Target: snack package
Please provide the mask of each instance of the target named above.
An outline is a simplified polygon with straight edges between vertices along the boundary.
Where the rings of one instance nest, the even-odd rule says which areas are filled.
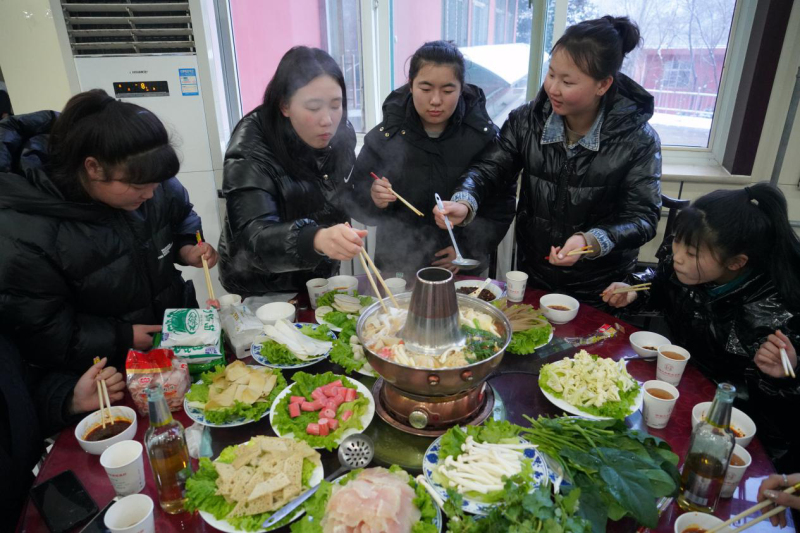
[[[220,312],[222,327],[228,338],[237,358],[241,359],[250,355],[250,351],[252,344],[257,336],[261,334],[263,328],[263,324],[247,306],[240,304],[224,307]]]
[[[143,415],[148,414],[148,404],[146,389],[155,383],[160,383],[164,390],[164,394],[171,411],[177,411],[182,409],[184,397],[188,391],[191,384],[188,365],[174,357],[172,350],[158,348],[145,353],[131,349],[128,353],[126,361],[126,373],[127,387],[139,413]]]
[[[563,339],[574,347],[585,346],[599,343],[615,336],[618,332],[625,333],[625,328],[618,323],[613,325],[605,324],[589,336],[585,337],[566,337]]]
[[[162,346],[167,347],[180,346],[184,347],[189,346],[215,345],[218,341],[221,334],[221,326],[217,309],[212,308],[205,309],[169,309],[165,310],[162,332]]]

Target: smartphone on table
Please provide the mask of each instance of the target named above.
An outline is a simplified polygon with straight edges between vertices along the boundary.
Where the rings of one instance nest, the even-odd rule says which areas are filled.
[[[73,471],[67,470],[31,488],[30,497],[42,516],[49,530],[53,533],[63,533],[84,522],[99,512],[97,506]]]

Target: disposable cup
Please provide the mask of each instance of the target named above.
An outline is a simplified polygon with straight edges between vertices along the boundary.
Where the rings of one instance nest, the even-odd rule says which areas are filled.
[[[404,292],[406,288],[407,283],[405,279],[397,277],[389,278],[385,280],[386,285],[387,285],[393,294],[398,294]]]
[[[690,358],[690,354],[685,348],[670,344],[658,346],[657,370],[656,375],[658,380],[663,381],[677,387],[680,382],[683,373]],[[663,354],[667,353],[680,355],[683,359],[676,359]]]
[[[745,463],[742,465],[736,465],[729,463],[724,480],[720,495],[723,499],[732,497],[737,487],[741,481],[745,472],[750,465],[752,461],[751,455],[740,445],[736,444],[731,460],[736,456]]]
[[[112,445],[103,452],[100,458],[100,463],[104,467],[114,489],[118,496],[126,496],[140,492],[145,487],[145,478],[143,462],[143,446],[140,442],[132,440],[125,440]]]
[[[317,309],[317,302],[320,296],[321,296],[328,291],[328,280],[323,278],[315,278],[308,281],[306,284],[308,291],[310,303],[313,309]]]
[[[644,383],[643,387],[644,391],[643,416],[648,427],[657,429],[666,427],[668,423],[679,395],[678,389],[666,382],[657,380],[651,380]],[[663,398],[655,392],[657,390],[663,391],[672,398]]]
[[[528,274],[520,271],[511,271],[506,274],[507,288],[507,299],[512,302],[521,302],[524,298],[528,278]]]
[[[122,498],[109,508],[104,518],[104,525],[113,533],[155,533],[154,516],[154,505],[153,501],[149,496],[141,494],[134,494]]]

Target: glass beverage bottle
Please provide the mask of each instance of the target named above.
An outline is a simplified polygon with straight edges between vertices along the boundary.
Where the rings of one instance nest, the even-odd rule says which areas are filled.
[[[730,427],[731,413],[736,390],[732,384],[720,383],[705,420],[701,420],[693,430],[688,453],[682,471],[680,490],[676,501],[682,510],[712,513],[718,501],[726,472],[735,444],[735,439]]]
[[[186,480],[193,474],[183,427],[181,423],[173,419],[165,398],[162,386],[159,384],[146,390],[148,401],[150,425],[145,434],[145,443],[156,484],[160,503],[163,510],[171,514],[183,512],[186,500],[185,489]]]

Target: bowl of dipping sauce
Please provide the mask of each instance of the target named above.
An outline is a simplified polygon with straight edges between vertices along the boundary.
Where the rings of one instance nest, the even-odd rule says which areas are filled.
[[[503,290],[498,286],[491,282],[479,293],[478,298],[484,301],[491,302],[499,298],[503,295]],[[484,283],[480,280],[462,280],[455,282],[455,288],[457,293],[469,295],[477,289]]]
[[[134,439],[137,429],[137,419],[135,411],[129,407],[112,405],[110,409],[114,424],[107,422],[105,428],[102,427],[101,415],[99,410],[88,415],[77,425],[74,432],[77,440],[82,449],[91,454],[100,455],[109,447],[118,442]]]
[[[703,533],[723,523],[723,520],[710,514],[695,512],[686,512],[679,516],[674,523],[674,533]],[[726,532],[730,532],[731,528],[724,528],[720,531]]]
[[[638,331],[630,334],[629,341],[634,351],[642,358],[657,358],[658,354],[658,347],[664,345],[670,344],[669,339],[657,333],[645,331]]]
[[[548,319],[551,323],[560,324],[564,324],[570,321],[576,317],[579,309],[580,304],[576,299],[566,295],[553,293],[541,297],[540,302],[540,310]]]
[[[272,302],[261,306],[256,311],[257,318],[265,325],[274,325],[277,321],[282,319],[290,322],[294,322],[296,314],[296,309],[294,305],[284,302]]]
[[[754,437],[756,433],[756,425],[750,417],[740,410],[734,407],[732,410],[730,427],[735,437],[736,444],[738,444],[743,448],[747,447]],[[692,411],[692,427],[694,428],[700,421],[705,419],[706,415],[710,408],[712,402],[702,402],[695,405]]]

